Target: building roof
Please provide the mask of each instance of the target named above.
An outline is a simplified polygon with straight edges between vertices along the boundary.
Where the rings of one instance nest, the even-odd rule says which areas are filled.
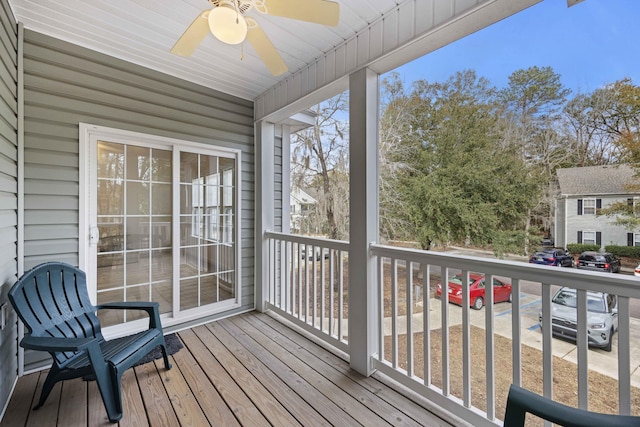
[[[640,187],[640,180],[634,176],[636,171],[628,165],[605,165],[603,166],[592,166],[586,167],[558,169],[556,172],[560,188],[561,195],[567,196],[621,194],[629,195],[632,194],[639,194],[640,190],[630,190],[628,186],[632,184]]]
[[[300,204],[317,204],[317,200],[306,192],[297,186],[292,186],[290,193],[290,199]]]

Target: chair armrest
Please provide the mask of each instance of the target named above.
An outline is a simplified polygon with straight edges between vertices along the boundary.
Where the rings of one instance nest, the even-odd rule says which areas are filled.
[[[52,351],[56,352],[75,351],[79,351],[83,350],[93,343],[98,341],[98,338],[88,337],[90,338],[74,338],[52,337],[41,337],[28,334],[21,340],[20,345],[24,348],[41,351]]]
[[[151,302],[141,301],[139,302],[114,302],[101,304],[95,307],[98,309],[114,309],[137,310],[143,310],[148,313],[150,321],[149,329],[161,328],[159,313],[159,302]]]
[[[530,413],[553,423],[568,427],[589,427],[593,426],[604,427],[623,427],[640,426],[640,417],[597,413],[568,406],[544,397],[512,384],[509,391],[504,422],[504,427],[524,426],[526,413]]]
[[[154,308],[159,306],[159,303],[155,302],[150,302],[143,301],[139,302],[113,302],[101,304],[95,307],[98,309],[135,309],[147,311],[148,313],[152,313]]]

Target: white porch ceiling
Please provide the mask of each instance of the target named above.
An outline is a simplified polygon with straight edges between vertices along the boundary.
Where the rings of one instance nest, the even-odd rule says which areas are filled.
[[[211,7],[205,0],[9,0],[17,20],[29,29],[211,88],[246,99],[255,100],[259,95],[354,36],[400,4],[401,0],[358,0],[340,1],[340,24],[335,28],[278,17],[271,17],[252,11],[248,14],[255,18],[270,38],[288,66],[289,71],[281,76],[273,78],[249,43],[244,43],[244,58],[241,59],[242,47],[225,45],[209,34],[189,59],[173,55],[169,51],[175,42],[198,14]]]

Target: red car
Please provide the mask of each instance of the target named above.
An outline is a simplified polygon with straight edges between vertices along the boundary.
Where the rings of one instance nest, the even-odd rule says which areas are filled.
[[[469,278],[470,306],[478,311],[483,307],[485,300],[485,275],[474,273],[470,273]],[[493,283],[494,302],[512,302],[512,288],[510,284],[494,278]],[[462,305],[462,278],[460,274],[449,277],[448,288],[448,297],[450,302],[460,305]],[[442,285],[438,283],[436,292],[437,298],[441,297],[442,289]]]

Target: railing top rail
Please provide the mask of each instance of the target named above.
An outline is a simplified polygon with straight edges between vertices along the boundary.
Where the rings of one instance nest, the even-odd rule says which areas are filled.
[[[372,255],[383,257],[394,258],[412,262],[437,265],[442,267],[460,269],[462,264],[465,270],[490,274],[552,285],[556,284],[573,288],[594,291],[603,290],[623,297],[640,298],[640,278],[633,276],[555,267],[467,255],[427,251],[376,244],[370,244],[370,250]]]
[[[335,240],[323,238],[296,235],[272,231],[265,231],[264,236],[265,238],[280,239],[278,240],[288,241],[300,244],[317,246],[336,250],[345,251],[349,251],[349,242],[345,241]]]

